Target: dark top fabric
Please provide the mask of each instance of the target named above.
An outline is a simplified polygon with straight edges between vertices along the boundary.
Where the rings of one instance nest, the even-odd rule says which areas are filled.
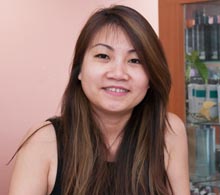
[[[50,195],[61,195],[61,172],[62,162],[59,155],[58,156],[58,162],[57,171],[55,183],[54,187]],[[50,121],[54,127],[56,133],[56,137],[59,133],[57,132],[60,131],[62,127],[61,126],[60,120],[57,118],[53,118],[49,119],[46,121]]]
[[[62,162],[61,155],[63,151],[61,143],[58,143],[58,153],[57,151],[58,156],[58,160],[57,171],[54,188],[53,189],[50,195],[62,195],[61,191],[61,187],[62,179],[61,180],[62,173]],[[109,162],[108,161],[107,166],[109,170],[109,182],[104,191],[106,191],[101,194],[104,195],[110,195],[114,194],[112,191],[112,187],[114,184],[114,179],[112,173],[114,173],[116,169],[116,164],[113,162]],[[62,132],[62,126],[60,118],[51,118],[46,121],[50,121],[54,127],[56,135],[57,138],[61,136]],[[140,192],[137,194],[140,195],[144,193]],[[57,143],[59,140],[60,139],[57,139]]]
[[[61,185],[62,167],[62,160],[59,154],[61,153],[62,155],[62,148],[58,147],[60,151],[58,153],[58,161],[57,172],[56,176],[55,183],[54,187],[50,195],[61,195]],[[52,124],[55,130],[56,135],[57,139],[62,130],[62,126],[61,122],[59,118],[49,118],[51,119],[47,119],[48,122],[49,120]],[[115,163],[111,162],[108,162],[107,165],[111,173],[113,171],[115,167]],[[106,190],[106,192],[101,195],[111,195],[111,186],[110,184]]]

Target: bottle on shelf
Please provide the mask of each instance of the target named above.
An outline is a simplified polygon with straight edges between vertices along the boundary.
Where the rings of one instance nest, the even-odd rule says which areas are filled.
[[[194,11],[191,18],[186,19],[185,30],[185,50],[186,54],[190,55],[193,51],[198,51],[199,53],[199,59],[205,61],[216,61],[220,60],[220,15],[206,15],[206,11],[204,7],[202,10],[200,9]]]
[[[216,170],[215,159],[215,152],[216,148],[215,143],[216,134],[215,127],[214,127],[210,125],[205,125],[201,126],[196,129],[196,138],[197,136],[196,143],[196,159],[195,176],[199,178],[207,178],[215,174]]]
[[[195,23],[193,31],[194,35],[193,34],[195,45],[195,50],[199,52],[199,59],[202,60],[206,60],[206,44],[205,46],[206,40],[206,27],[207,27],[205,23],[205,18],[204,11],[198,10],[196,10],[195,13]]]
[[[186,54],[191,55],[192,51],[195,50],[195,42],[194,33],[195,35],[194,30],[195,20],[193,19],[190,19],[186,20],[185,36],[185,42]]]
[[[218,45],[218,41],[219,37],[218,36],[218,19],[216,15],[212,16],[209,16],[208,19],[207,36],[207,43],[208,41],[207,48],[207,60],[213,61],[217,61],[219,58]]]
[[[220,60],[220,15],[218,15],[217,18],[217,35],[218,49],[218,60]]]

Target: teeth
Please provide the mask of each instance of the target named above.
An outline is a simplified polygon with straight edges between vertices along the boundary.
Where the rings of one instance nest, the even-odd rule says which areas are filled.
[[[106,88],[106,90],[119,93],[127,92],[129,90],[117,88]]]

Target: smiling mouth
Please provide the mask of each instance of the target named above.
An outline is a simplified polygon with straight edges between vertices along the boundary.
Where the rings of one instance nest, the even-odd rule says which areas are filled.
[[[129,90],[121,88],[118,88],[111,87],[107,88],[103,88],[107,91],[119,93],[124,93],[129,92]]]

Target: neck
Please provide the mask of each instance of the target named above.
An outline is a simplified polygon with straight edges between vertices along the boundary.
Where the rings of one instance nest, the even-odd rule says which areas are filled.
[[[95,119],[98,123],[100,127],[100,129],[103,135],[108,138],[113,136],[114,137],[120,132],[124,129],[124,127],[129,119],[131,115],[131,113],[119,114],[111,113],[113,114],[107,114],[95,112]]]
[[[123,137],[123,130],[125,126],[131,115],[131,113],[121,114],[114,114],[116,113],[110,114],[106,114],[95,112],[95,119],[100,127],[101,132],[103,135],[104,141],[106,145],[106,147],[108,151],[108,161],[114,161],[117,150],[120,144]]]

